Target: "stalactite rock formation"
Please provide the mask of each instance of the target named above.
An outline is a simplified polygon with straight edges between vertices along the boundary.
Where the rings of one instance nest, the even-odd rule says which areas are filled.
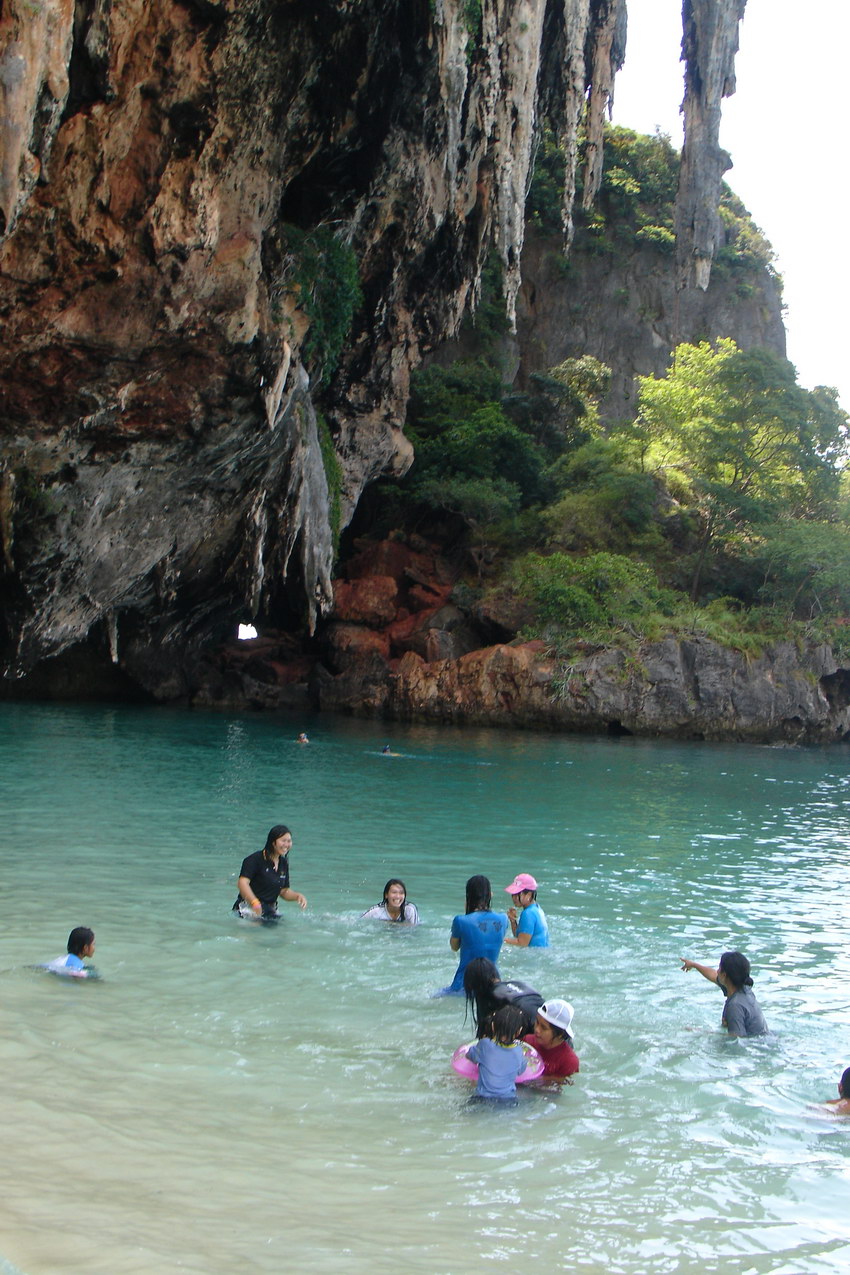
[[[8,676],[20,676],[46,658],[85,641],[163,699],[184,693],[190,654],[248,617],[294,625],[330,607],[334,531],[348,520],[366,484],[382,473],[404,473],[413,455],[402,428],[411,372],[425,350],[452,334],[478,291],[481,266],[493,242],[504,260],[509,312],[520,282],[524,202],[537,126],[547,116],[573,147],[582,101],[589,90],[595,138],[622,54],[625,0],[482,0],[480,30],[460,0],[197,0],[5,0],[0,21],[0,302],[5,334],[0,357],[0,525],[4,614],[0,653]],[[333,236],[356,261],[362,295],[338,358],[324,339],[335,290],[319,304],[299,268],[297,236]]]
[[[686,66],[684,103],[685,134],[676,211],[677,257],[680,287],[696,286],[704,290],[708,285],[712,261],[719,239],[718,209],[722,176],[731,165],[731,158],[718,146],[722,99],[735,92],[734,59],[738,49],[738,32],[747,0],[683,0],[683,57]]]

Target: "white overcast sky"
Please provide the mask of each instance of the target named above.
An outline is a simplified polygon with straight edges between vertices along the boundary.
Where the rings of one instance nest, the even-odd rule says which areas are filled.
[[[847,354],[845,309],[850,303],[850,263],[846,244],[847,158],[845,64],[850,41],[850,0],[749,0],[740,30],[740,49],[736,61],[737,93],[724,101],[721,143],[734,162],[725,179],[741,198],[777,252],[777,266],[784,279],[788,354],[804,387],[826,384],[837,388],[844,410],[850,410],[850,361]],[[627,0],[629,18],[626,62],[615,83],[614,122],[651,134],[658,125],[680,147],[682,138],[681,0]]]

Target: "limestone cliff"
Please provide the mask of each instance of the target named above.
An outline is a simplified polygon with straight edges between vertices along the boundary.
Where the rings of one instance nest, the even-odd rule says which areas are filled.
[[[590,97],[590,154],[598,171],[601,122],[623,47],[626,0],[482,0],[480,7],[453,0],[79,0],[5,0],[0,14],[0,309],[5,327],[0,372],[3,454],[0,494],[4,602],[3,663],[13,676],[86,639],[160,698],[187,693],[191,655],[250,615],[283,624],[312,620],[330,604],[334,506],[344,524],[369,480],[410,463],[403,425],[409,374],[423,350],[450,335],[476,294],[482,260],[493,242],[504,261],[509,311],[520,283],[524,199],[536,128],[545,116],[572,148],[586,92]],[[294,231],[331,239],[356,260],[361,290],[349,338],[337,361],[318,337],[324,319],[309,291]],[[695,70],[688,93],[722,62],[725,86],[737,19],[728,4],[719,15],[726,53],[695,19],[687,51]],[[689,13],[714,12],[717,0],[693,0]]]
[[[629,418],[635,411],[635,376],[663,375],[669,366],[672,349],[680,342],[732,337],[742,349],[765,348],[784,356],[786,349],[781,290],[774,275],[758,266],[738,275],[713,271],[707,289],[678,289],[670,252],[639,241],[620,249],[614,268],[609,258],[583,249],[577,240],[566,276],[554,237],[533,230],[527,237],[523,261],[523,284],[518,298],[516,335],[503,338],[506,364],[516,367],[518,383],[526,383],[529,373],[590,353],[612,369],[611,388],[601,404],[602,419],[613,421]]]

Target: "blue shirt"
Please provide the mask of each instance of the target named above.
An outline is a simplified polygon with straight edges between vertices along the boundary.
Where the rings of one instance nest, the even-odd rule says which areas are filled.
[[[517,1041],[512,1046],[504,1046],[488,1038],[484,1038],[467,1050],[467,1060],[478,1064],[479,1074],[476,1092],[480,1097],[504,1099],[510,1099],[516,1096],[516,1077],[526,1069],[527,1061],[521,1046]]]
[[[456,915],[452,921],[451,936],[460,941],[460,961],[452,983],[446,990],[449,993],[463,993],[463,974],[468,963],[475,957],[484,957],[496,963],[508,925],[508,919],[506,913],[496,913],[489,911],[477,911],[472,913]]]
[[[78,974],[81,972],[88,974],[88,970],[81,958],[71,953],[64,956],[58,957],[43,967],[51,972],[59,974],[71,973]]]
[[[526,934],[531,934],[528,947],[549,947],[548,925],[543,911],[538,903],[535,901],[523,908],[517,923],[517,937]]]

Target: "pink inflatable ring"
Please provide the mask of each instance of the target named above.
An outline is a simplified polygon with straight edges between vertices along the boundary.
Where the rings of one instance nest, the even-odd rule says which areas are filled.
[[[477,1081],[478,1077],[478,1065],[467,1059],[467,1051],[477,1042],[473,1041],[456,1049],[451,1060],[451,1065],[458,1074],[464,1078]],[[538,1078],[543,1074],[544,1064],[538,1052],[529,1044],[522,1042],[521,1047],[526,1058],[527,1064],[525,1071],[517,1077],[516,1084],[524,1083]]]

